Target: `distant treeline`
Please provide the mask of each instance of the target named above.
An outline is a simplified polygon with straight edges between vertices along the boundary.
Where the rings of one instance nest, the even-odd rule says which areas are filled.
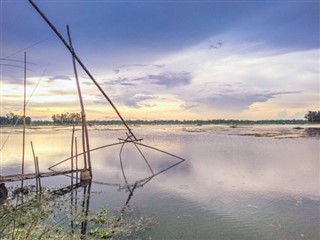
[[[23,118],[20,116],[13,113],[7,113],[6,116],[0,116],[0,125],[19,125],[23,124]],[[26,116],[25,120],[26,124],[26,125],[30,125],[32,121],[31,118],[32,117]]]
[[[309,111],[305,116],[305,120],[295,120],[297,119],[290,120],[229,120],[223,119],[201,120],[127,120],[126,122],[130,125],[208,125],[217,124],[240,125],[267,124],[293,124],[320,123],[320,111]],[[55,114],[52,117],[52,121],[44,121],[38,120],[32,121],[30,117],[26,117],[26,124],[29,125],[77,125],[81,124],[81,115],[78,113],[73,113],[65,112],[67,113]],[[7,125],[22,124],[24,119],[20,116],[12,113],[8,113],[5,117],[0,116],[0,125]],[[90,120],[86,122],[90,125],[120,125],[123,123],[119,120]]]
[[[260,120],[256,121],[250,120],[231,120],[218,119],[214,120],[127,120],[126,122],[130,125],[200,125],[224,124],[233,125],[243,125],[264,124],[306,124],[309,122],[305,120]],[[119,120],[89,120],[87,122],[89,126],[98,125],[122,125],[122,122]],[[49,121],[33,121],[31,125],[62,125]]]

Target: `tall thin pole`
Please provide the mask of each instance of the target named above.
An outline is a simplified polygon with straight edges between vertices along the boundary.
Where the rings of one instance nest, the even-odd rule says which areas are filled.
[[[90,150],[89,139],[87,126],[86,117],[83,101],[82,96],[79,80],[76,66],[76,62],[75,58],[74,53],[70,31],[69,25],[67,25],[67,30],[69,42],[69,45],[72,50],[72,59],[74,72],[77,86],[78,93],[81,109],[82,130],[82,134],[83,132],[85,135],[86,136],[82,136],[83,144],[84,146],[84,142],[86,143],[84,149],[84,157],[87,153],[88,166],[90,171],[91,178],[92,176],[92,170],[91,165]],[[85,150],[86,148],[86,152]]]
[[[99,90],[103,96],[104,96],[115,111],[118,116],[131,135],[136,141],[137,139],[123,118],[120,113],[111,100],[107,95],[102,88],[98,83],[93,76],[85,66],[80,59],[76,54],[72,48],[54,26],[45,15],[37,6],[32,0],[28,0],[30,3],[41,16],[47,23],[54,32],[74,57],[75,59],[86,73]]]
[[[21,188],[23,188],[24,169],[25,161],[25,129],[26,107],[26,52],[24,52],[24,94],[23,117],[23,139],[22,156],[22,175]]]
[[[72,169],[71,176],[71,190],[73,187],[73,179],[74,171],[73,173],[74,168],[73,166],[73,162],[74,152],[73,154],[74,146],[74,140],[75,126],[73,125],[72,133],[71,146],[71,171]]]

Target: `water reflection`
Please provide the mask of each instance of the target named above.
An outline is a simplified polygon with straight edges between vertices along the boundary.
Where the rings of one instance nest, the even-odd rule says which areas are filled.
[[[165,133],[161,130],[143,129],[142,137],[150,144],[171,151],[180,156],[185,157],[187,161],[150,180],[150,170],[133,145],[124,146],[122,153],[122,160],[127,182],[123,178],[119,161],[120,145],[92,153],[94,176],[90,191],[103,192],[97,195],[87,194],[91,202],[88,205],[91,213],[97,206],[102,206],[107,203],[113,208],[123,202],[121,208],[134,202],[143,214],[155,215],[160,222],[157,228],[150,230],[145,238],[162,239],[302,239],[318,239],[318,226],[320,221],[318,214],[320,194],[319,177],[319,141],[315,138],[276,139],[263,137],[237,136],[205,131],[194,132],[170,131],[168,127]],[[140,146],[154,172],[158,172],[176,162],[167,156]],[[58,145],[51,144],[51,151],[39,155],[41,159],[48,159],[48,162],[40,162],[40,166],[44,167],[68,157],[64,156],[58,159],[50,153],[65,147],[69,141],[69,131],[60,132],[60,141]],[[109,132],[101,130],[91,132],[92,146],[100,146],[108,143],[116,137],[121,137],[119,131]],[[80,187],[73,191],[74,199],[78,199],[78,213],[83,208],[85,213],[87,205],[83,204],[83,193]],[[136,194],[139,185],[134,185],[142,179],[141,188],[145,182],[144,190]],[[43,139],[43,145],[48,147],[49,139]],[[54,185],[65,184],[65,178]],[[45,185],[54,183],[48,179]],[[261,131],[257,127],[251,131]],[[122,215],[118,211],[117,220]],[[91,223],[87,223],[87,233]],[[73,227],[78,230],[74,220]],[[64,167],[70,167],[69,161]]]
[[[70,201],[70,205],[69,207],[70,217],[67,218],[70,219],[70,229],[71,233],[77,233],[78,229],[81,235],[85,236],[89,234],[93,235],[93,227],[97,224],[94,224],[95,220],[90,215],[90,203],[92,196],[91,190],[92,184],[103,186],[113,187],[122,192],[127,191],[127,197],[120,210],[107,222],[103,222],[107,228],[112,230],[108,233],[108,237],[112,237],[114,235],[119,235],[118,229],[122,229],[120,234],[130,234],[131,228],[143,229],[144,225],[147,226],[152,220],[147,218],[143,218],[144,222],[139,219],[138,221],[130,219],[128,214],[131,210],[129,206],[136,190],[143,187],[151,182],[151,180],[180,164],[182,161],[178,162],[168,166],[160,171],[156,172],[145,178],[137,180],[134,183],[130,184],[126,182],[125,184],[121,183],[92,181],[82,181],[76,176],[69,176],[71,180],[71,185],[62,187],[57,189],[50,190],[49,193],[56,198],[62,198],[66,196]],[[60,213],[60,218],[56,220],[62,224],[67,213],[64,214]],[[40,198],[43,193],[36,186],[34,190]],[[28,205],[30,201],[26,202],[21,201],[18,207],[23,207],[23,205]],[[20,191],[17,195],[22,192]],[[111,224],[112,227],[108,226]]]
[[[135,224],[137,224],[138,229],[143,230],[143,224],[140,219],[136,223],[134,219],[128,219],[130,218],[128,214],[131,211],[130,206],[130,202],[132,199],[135,191],[140,188],[143,187],[152,180],[154,176],[138,180],[133,185],[128,184],[124,185],[120,184],[109,183],[103,182],[105,183],[91,181],[87,182],[85,186],[83,186],[83,183],[77,183],[72,186],[65,187],[54,191],[53,193],[60,196],[71,193],[70,204],[71,213],[70,224],[71,232],[75,233],[77,227],[75,223],[75,218],[76,220],[78,215],[78,210],[80,207],[81,211],[82,220],[80,224],[80,232],[82,236],[86,236],[89,234],[94,235],[97,228],[94,227],[96,222],[97,217],[92,218],[89,214],[90,210],[91,192],[91,188],[92,184],[96,184],[115,187],[120,191],[126,191],[128,195],[127,196],[126,200],[120,210],[113,216],[108,219],[102,219],[101,221],[101,216],[104,212],[103,211],[98,214],[99,224],[103,224],[102,226],[105,228],[110,229],[110,232],[108,232],[108,238],[110,238],[124,234],[131,234],[131,228],[136,228]],[[75,189],[83,187],[82,199],[80,203],[78,196],[77,195],[78,191]],[[151,222],[145,222],[146,226]],[[147,217],[142,219],[147,220]],[[87,227],[89,223],[90,227]]]

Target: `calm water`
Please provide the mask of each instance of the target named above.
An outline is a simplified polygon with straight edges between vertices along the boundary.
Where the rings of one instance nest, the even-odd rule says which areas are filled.
[[[155,177],[143,187],[136,189],[130,202],[133,216],[153,216],[158,223],[139,236],[143,239],[205,239],[319,239],[320,209],[319,176],[319,138],[289,138],[279,139],[268,137],[238,136],[204,131],[187,132],[168,126],[133,127],[135,134],[144,139],[143,143],[168,151],[187,160],[183,163]],[[95,193],[90,200],[90,212],[106,206],[110,210],[122,208],[127,199],[129,193],[112,184],[124,184],[119,161],[120,145],[92,152],[92,161],[94,177],[91,189]],[[34,145],[36,154],[39,158],[41,171],[46,171],[49,166],[70,156],[71,128],[42,128],[40,129],[29,129],[27,133],[26,172],[34,172],[30,140]],[[150,170],[134,147],[127,145],[123,151],[123,162],[126,175],[130,183],[149,176]],[[21,132],[12,135],[2,152],[2,175],[20,173],[21,143]],[[120,128],[107,129],[96,127],[90,130],[91,148],[97,147],[115,142],[126,136]],[[145,148],[141,148],[156,173],[179,160]],[[42,184],[48,186],[65,186],[70,184],[70,178],[65,177],[42,178]],[[55,169],[66,169],[70,167],[70,161],[60,165]],[[6,130],[2,130],[2,143],[6,135]],[[75,133],[80,140],[80,130]],[[34,180],[28,182],[34,185]]]

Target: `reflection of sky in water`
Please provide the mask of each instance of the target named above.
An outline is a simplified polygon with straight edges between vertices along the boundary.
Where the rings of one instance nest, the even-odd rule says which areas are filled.
[[[186,162],[156,177],[144,187],[135,191],[133,201],[139,211],[157,216],[160,222],[159,226],[148,233],[156,238],[163,234],[173,238],[201,239],[230,239],[317,239],[319,199],[319,140],[310,138],[281,139],[226,135],[203,132],[190,133],[175,131],[156,131],[147,127],[138,129],[137,136],[144,138],[143,143],[151,145],[185,158]],[[55,131],[34,131],[27,135],[27,142],[33,141],[43,171],[52,164],[70,156],[70,146],[71,130]],[[119,158],[120,145],[92,152],[92,163],[94,170],[94,181],[124,184],[120,167]],[[149,176],[151,172],[134,147],[128,145],[124,148],[123,155],[124,168],[129,182]],[[93,184],[93,191],[103,191],[92,199],[94,208],[100,205],[118,206],[125,202],[126,193],[117,191],[115,187]],[[3,152],[3,173],[17,171],[16,165],[20,162],[21,151],[15,147],[21,136],[13,135]],[[118,137],[125,137],[122,131],[90,131],[92,148],[116,142]],[[142,148],[154,171],[158,171],[178,161],[161,153]],[[27,171],[33,171],[32,151],[28,149],[27,154],[28,164]],[[55,183],[63,184],[66,178],[60,177]],[[69,168],[70,161],[58,167]],[[45,183],[52,184],[51,179],[42,179]]]

